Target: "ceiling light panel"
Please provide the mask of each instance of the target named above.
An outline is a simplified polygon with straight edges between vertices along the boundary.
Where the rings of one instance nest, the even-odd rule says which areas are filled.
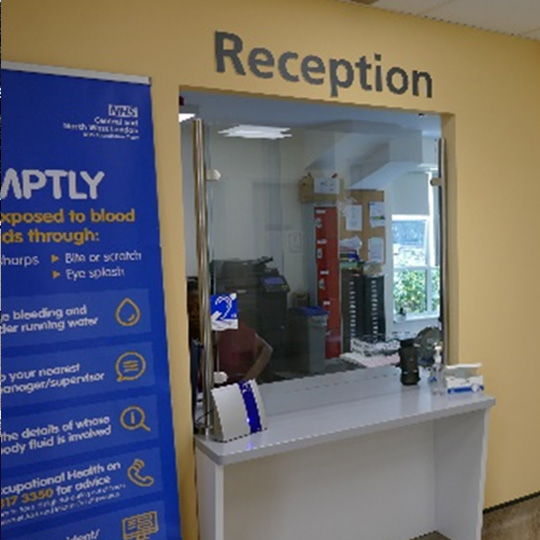
[[[263,139],[274,140],[288,138],[292,136],[289,132],[290,128],[273,127],[267,126],[244,125],[238,125],[218,132],[225,137],[233,137],[251,139]]]

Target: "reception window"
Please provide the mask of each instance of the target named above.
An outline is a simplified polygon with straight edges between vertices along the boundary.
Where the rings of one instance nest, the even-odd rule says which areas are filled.
[[[238,312],[238,327],[214,332],[217,370],[226,372],[230,380],[242,379],[252,367],[261,383],[396,364],[400,339],[418,336],[425,328],[440,332],[440,218],[438,189],[430,183],[438,174],[437,142],[440,136],[439,116],[196,92],[182,92],[183,112],[190,111],[204,122],[204,139],[209,258],[208,278],[213,294],[233,298]],[[198,222],[195,208],[192,129],[190,120],[181,123],[187,273],[194,278],[198,273],[196,243]]]

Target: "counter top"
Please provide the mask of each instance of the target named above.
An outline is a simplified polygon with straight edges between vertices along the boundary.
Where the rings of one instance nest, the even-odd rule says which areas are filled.
[[[458,395],[433,396],[427,383],[422,380],[418,386],[406,387],[399,382],[399,371],[394,368],[377,368],[350,373],[329,375],[259,386],[267,412],[268,427],[266,431],[225,443],[217,442],[203,436],[196,436],[196,447],[217,464],[223,466],[345,439],[475,411],[488,409],[495,404],[495,399],[484,393],[470,393]]]

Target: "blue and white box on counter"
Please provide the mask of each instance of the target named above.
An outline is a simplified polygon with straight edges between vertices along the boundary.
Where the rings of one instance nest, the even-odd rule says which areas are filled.
[[[225,442],[259,432],[267,429],[267,420],[264,406],[258,386],[255,380],[247,380],[212,389],[213,408],[215,416],[215,424],[213,438],[218,441]]]
[[[479,392],[484,390],[484,376],[477,373],[482,364],[478,363],[479,364],[460,364],[445,367],[445,374],[447,393],[451,394],[469,392]]]

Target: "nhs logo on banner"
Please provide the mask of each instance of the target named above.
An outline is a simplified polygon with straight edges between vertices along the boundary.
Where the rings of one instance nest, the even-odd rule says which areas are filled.
[[[212,330],[217,331],[223,331],[233,329],[238,329],[238,313],[237,296],[236,292],[231,294],[221,294],[211,296],[210,303],[212,326]]]
[[[133,106],[129,105],[113,104],[109,104],[108,108],[108,112],[109,116],[124,118],[138,118],[138,107]]]

